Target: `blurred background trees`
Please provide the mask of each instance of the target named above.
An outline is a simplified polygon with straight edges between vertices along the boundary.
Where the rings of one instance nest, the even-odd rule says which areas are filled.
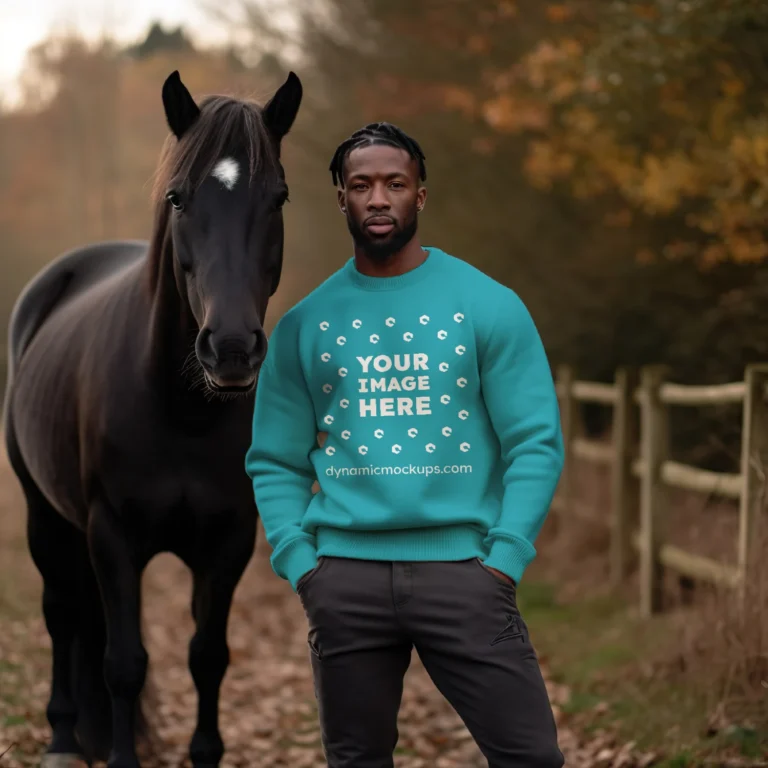
[[[617,366],[666,362],[677,381],[704,383],[738,379],[746,362],[768,360],[768,280],[765,275],[768,198],[768,6],[756,0],[543,3],[532,0],[375,0],[286,3],[292,24],[265,0],[231,0],[210,5],[211,19],[232,26],[232,45],[222,50],[200,49],[184,30],[151,25],[145,38],[122,48],[106,39],[94,45],[75,38],[50,39],[29,54],[23,105],[0,112],[0,241],[3,245],[0,302],[3,334],[11,304],[27,279],[58,252],[88,240],[147,236],[151,223],[148,196],[155,164],[166,131],[159,94],[163,79],[176,67],[196,97],[215,90],[266,98],[292,67],[301,75],[307,97],[285,148],[292,203],[287,207],[286,273],[269,322],[351,256],[348,232],[336,206],[328,165],[336,145],[367,121],[392,120],[420,141],[427,158],[429,197],[422,223],[423,239],[469,261],[516,290],[531,308],[553,363],[574,363],[583,378],[610,380]],[[698,445],[697,459],[716,467],[730,465],[735,443],[701,447],[719,415],[680,424],[680,450]]]

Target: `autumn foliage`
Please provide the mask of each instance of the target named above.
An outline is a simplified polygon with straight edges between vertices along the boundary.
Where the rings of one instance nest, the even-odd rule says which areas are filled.
[[[758,2],[655,2],[564,3],[546,6],[545,13],[551,29],[522,57],[510,62],[495,60],[484,76],[486,87],[477,99],[480,116],[498,133],[525,134],[531,139],[524,169],[533,185],[546,190],[563,183],[578,199],[617,194],[630,213],[679,219],[679,229],[658,255],[674,258],[689,257],[708,265],[730,259],[739,263],[762,261],[768,254],[764,225],[768,211],[768,61],[764,55],[768,31],[768,6]],[[505,2],[495,25],[520,21]]]

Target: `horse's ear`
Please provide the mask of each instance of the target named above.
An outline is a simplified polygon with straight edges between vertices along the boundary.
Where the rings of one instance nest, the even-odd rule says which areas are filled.
[[[263,110],[263,117],[265,124],[275,137],[280,140],[289,132],[297,115],[303,94],[303,88],[300,80],[296,74],[291,71],[286,80],[280,87],[269,102],[265,106]]]
[[[167,77],[162,89],[162,98],[167,122],[170,129],[179,140],[200,114],[199,108],[180,78],[179,72],[176,70]]]

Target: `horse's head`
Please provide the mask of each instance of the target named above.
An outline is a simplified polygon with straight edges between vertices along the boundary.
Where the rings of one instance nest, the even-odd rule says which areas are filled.
[[[283,206],[289,194],[280,160],[281,142],[294,122],[302,97],[302,84],[293,72],[265,106],[222,96],[209,96],[197,105],[175,71],[165,80],[162,95],[166,118],[173,135],[169,138],[158,181],[162,186],[155,191],[170,221],[167,231],[172,241],[173,274],[179,291],[196,323],[195,354],[203,370],[206,386],[217,392],[242,392],[251,390],[268,345],[263,327],[268,301],[279,284],[283,254]]]

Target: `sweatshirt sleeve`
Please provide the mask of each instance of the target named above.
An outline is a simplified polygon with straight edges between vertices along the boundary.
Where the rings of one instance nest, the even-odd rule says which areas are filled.
[[[259,373],[252,423],[252,441],[246,455],[245,468],[252,481],[255,499],[268,542],[272,548],[271,565],[277,575],[288,580],[294,590],[299,578],[318,564],[315,537],[301,529],[301,521],[313,496],[312,486],[316,476],[309,456],[317,441],[316,415],[299,360],[297,325],[295,318],[286,315],[280,318],[270,337],[267,355]]]
[[[479,362],[482,392],[492,424],[500,442],[504,490],[500,516],[488,532],[487,543],[489,552],[484,564],[506,574],[519,583],[525,569],[536,555],[534,543],[548,513],[563,467],[564,451],[557,397],[547,355],[530,313],[516,294],[507,290],[502,296],[486,336],[486,342]]]

